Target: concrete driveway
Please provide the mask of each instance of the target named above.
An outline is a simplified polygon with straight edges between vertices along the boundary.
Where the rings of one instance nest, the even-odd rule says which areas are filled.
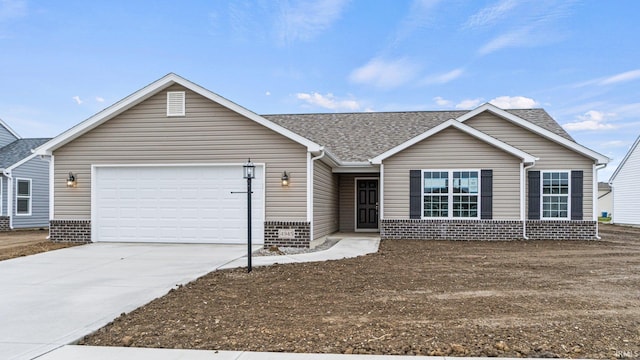
[[[76,340],[100,328],[124,312],[129,312],[166,293],[177,285],[186,283],[223,266],[246,255],[246,246],[234,245],[95,243],[83,246],[59,250],[0,262],[0,353],[3,359],[31,359]]]

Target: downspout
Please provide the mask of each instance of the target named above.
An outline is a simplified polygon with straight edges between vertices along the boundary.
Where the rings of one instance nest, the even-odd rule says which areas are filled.
[[[11,171],[3,170],[2,172],[5,177],[7,177],[7,216],[9,216],[9,227],[12,231],[13,229],[13,193],[13,178],[11,174]]]
[[[525,204],[526,195],[525,192],[526,174],[527,170],[534,166],[535,164],[534,162],[527,166],[524,166],[524,162],[520,164],[521,170],[521,181],[520,183],[521,187],[520,192],[521,190],[521,199],[520,203],[521,209],[520,209],[522,224],[522,232],[524,240],[529,240],[529,237],[527,236],[526,227]]]
[[[310,242],[314,240],[313,217],[314,213],[313,212],[313,199],[314,189],[313,184],[314,166],[314,162],[324,157],[326,153],[323,146],[320,151],[321,151],[320,155],[311,158],[310,161],[308,178],[309,200],[309,211],[310,233]]]
[[[49,185],[48,183],[49,189],[49,234],[46,238],[47,240],[51,240],[51,220],[53,220],[53,213],[54,191],[54,160],[52,155],[44,156],[46,155],[41,155],[40,158],[49,162]]]
[[[597,240],[601,240],[601,237],[599,235],[599,224],[597,211],[598,203],[598,182],[597,173],[600,169],[604,169],[607,165],[606,163],[602,164],[593,164],[593,180],[592,199],[593,217],[596,222],[596,234],[595,236]]]

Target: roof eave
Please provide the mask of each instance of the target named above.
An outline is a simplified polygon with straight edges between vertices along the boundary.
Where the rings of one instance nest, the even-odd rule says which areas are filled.
[[[638,136],[638,137],[632,145],[619,164],[616,169],[611,176],[608,181],[608,183],[612,183],[617,176],[619,172],[627,161],[628,159],[638,146],[640,143],[640,136]]]
[[[450,127],[454,127],[459,130],[467,134],[504,151],[523,160],[526,163],[534,163],[539,159],[523,151],[505,143],[482,132],[469,126],[463,124],[457,120],[453,119],[450,119],[427,131],[405,142],[370,160],[371,164],[381,164],[383,160],[398,153],[403,150],[440,132],[441,131]]]
[[[506,111],[489,103],[486,103],[455,119],[462,123],[471,118],[485,111],[488,111],[498,116],[513,122],[538,134],[567,148],[568,148],[594,160],[598,164],[607,164],[610,160],[609,158],[601,154],[586,147],[552,132],[528,121]]]
[[[16,132],[7,124],[1,119],[0,120],[0,126],[2,126],[17,139],[17,140],[23,138]]]
[[[61,134],[36,149],[35,152],[39,155],[52,155],[53,151],[114,117],[132,107],[174,84],[178,84],[207,98],[266,127],[306,147],[308,151],[319,151],[323,148],[318,144],[266,119],[259,115],[241,106],[173,73],[171,73],[130,95]]]

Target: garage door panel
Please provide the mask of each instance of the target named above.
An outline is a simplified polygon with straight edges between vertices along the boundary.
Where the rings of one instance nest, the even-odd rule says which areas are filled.
[[[183,242],[204,243],[246,243],[246,194],[231,194],[232,191],[245,191],[247,182],[242,178],[242,165],[231,166],[149,167],[97,167],[94,178],[95,193],[93,206],[94,216],[95,241]],[[262,221],[264,212],[262,183],[263,169],[257,166],[253,190],[252,220],[252,237],[254,243],[263,243],[263,225]]]

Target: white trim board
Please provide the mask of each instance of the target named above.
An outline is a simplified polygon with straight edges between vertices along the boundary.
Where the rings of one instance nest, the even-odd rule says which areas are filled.
[[[317,152],[321,150],[321,146],[281,126],[276,124],[245,108],[188,80],[173,73],[169,73],[160,79],[135,92],[59,135],[46,143],[35,149],[35,153],[39,155],[51,155],[53,151],[68,143],[125,111],[175,84],[180,85],[184,87],[258,123],[306,147],[311,152]]]
[[[521,159],[527,163],[534,163],[538,158],[503,142],[456,120],[450,119],[403,143],[377,156],[369,161],[373,164],[382,164],[382,161],[440,132],[451,127],[455,128],[467,134],[504,151]]]
[[[457,118],[456,120],[462,123],[485,111],[488,111],[500,117],[527,129],[563,146],[577,152],[594,160],[599,164],[605,164],[609,162],[609,158],[584,146],[572,141],[541,127],[499,108],[489,103],[486,103]]]

